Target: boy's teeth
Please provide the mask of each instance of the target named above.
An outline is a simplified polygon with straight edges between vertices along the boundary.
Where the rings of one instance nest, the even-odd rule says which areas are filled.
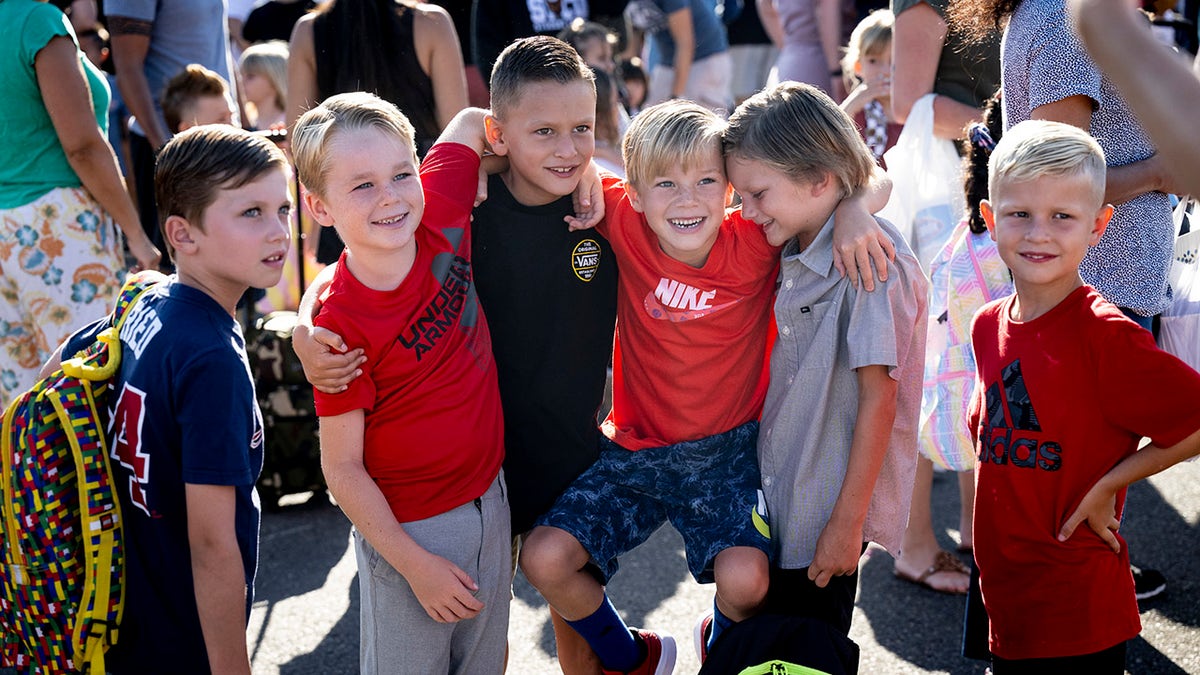
[[[680,219],[676,219],[671,221],[673,225],[684,227],[690,227],[699,224],[702,220],[702,218],[696,218],[692,219],[688,219],[684,220]]]
[[[390,224],[400,221],[401,216],[396,217],[384,219],[377,221],[382,224]]]

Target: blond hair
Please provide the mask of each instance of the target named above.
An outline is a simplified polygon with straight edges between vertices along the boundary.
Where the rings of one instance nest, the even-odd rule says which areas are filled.
[[[697,166],[713,149],[719,152],[725,122],[716,113],[691,101],[671,100],[646,109],[633,119],[622,142],[622,154],[629,182],[636,186],[641,186],[672,168]]]
[[[837,181],[843,197],[848,196],[869,182],[875,166],[874,160],[853,122],[824,92],[810,85],[793,82],[784,82],[756,94],[741,104],[730,118],[724,141],[726,154],[762,163],[794,180],[816,181],[825,173],[831,174]]]
[[[250,45],[243,53],[239,62],[239,67],[243,75],[254,74],[263,76],[270,82],[275,92],[274,100],[276,107],[286,111],[287,84],[287,64],[289,56],[288,43],[277,40]]]
[[[1097,199],[1102,201],[1105,188],[1106,174],[1106,161],[1103,149],[1091,135],[1072,125],[1044,120],[1027,120],[1008,129],[991,154],[988,170],[989,191],[995,197],[997,183],[1002,180],[1024,182],[1047,176],[1084,175],[1091,179]]]
[[[329,170],[329,144],[338,132],[374,128],[396,137],[416,155],[414,127],[396,106],[371,93],[353,92],[328,97],[321,105],[306,112],[297,120],[292,137],[293,156],[300,180],[307,190],[319,196],[324,195],[326,177]]]
[[[883,54],[890,49],[893,35],[894,15],[889,9],[879,9],[871,12],[856,26],[851,34],[841,66],[847,77],[854,73],[859,62],[863,57]]]

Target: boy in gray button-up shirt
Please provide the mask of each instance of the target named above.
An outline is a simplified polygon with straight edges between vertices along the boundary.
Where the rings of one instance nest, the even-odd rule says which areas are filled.
[[[770,244],[783,246],[780,285],[774,307],[779,333],[771,355],[770,383],[763,413],[758,452],[776,554],[767,611],[821,618],[848,632],[854,601],[858,562],[867,542],[876,541],[895,554],[906,524],[914,477],[927,315],[927,280],[907,243],[889,223],[879,221],[897,250],[881,292],[865,293],[834,272],[832,232],[836,205],[868,181],[874,162],[851,120],[825,94],[807,85],[786,82],[745,102],[731,118],[726,140],[728,177],[743,198],[743,215],[762,225]]]

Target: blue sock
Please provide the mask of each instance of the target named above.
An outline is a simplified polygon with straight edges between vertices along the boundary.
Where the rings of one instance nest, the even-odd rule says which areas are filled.
[[[720,611],[714,599],[713,616],[713,621],[711,622],[710,633],[706,646],[707,649],[711,649],[719,635],[726,629],[732,626],[735,622]]]
[[[643,658],[642,649],[616,611],[606,593],[602,602],[595,612],[582,619],[566,622],[584,638],[599,658],[605,669],[621,671],[630,671],[639,665]]]

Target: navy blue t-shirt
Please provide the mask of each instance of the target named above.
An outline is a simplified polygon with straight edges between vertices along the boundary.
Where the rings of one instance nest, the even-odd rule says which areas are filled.
[[[208,672],[208,661],[194,594],[184,484],[227,485],[237,487],[235,526],[247,583],[247,618],[249,614],[257,559],[260,510],[254,486],[263,464],[263,426],[247,361],[243,336],[235,319],[207,294],[172,279],[148,291],[129,314],[121,330],[122,362],[111,400],[110,458],[124,522],[126,573],[125,603],[118,644],[105,656],[109,672]],[[68,357],[90,342],[110,321],[103,319],[75,333],[63,353]]]

